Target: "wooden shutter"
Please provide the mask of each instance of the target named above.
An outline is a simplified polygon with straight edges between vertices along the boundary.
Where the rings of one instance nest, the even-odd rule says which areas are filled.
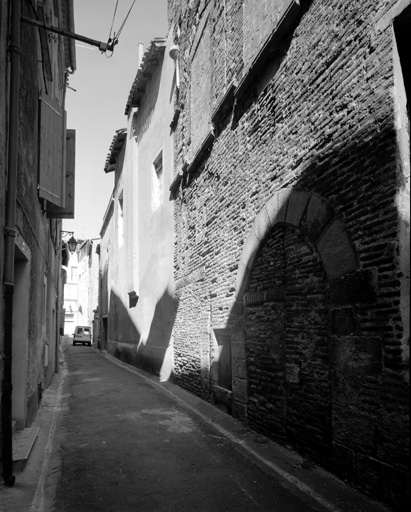
[[[42,57],[43,71],[46,79],[51,82],[53,79],[51,61],[50,53],[46,29],[42,28],[39,28],[40,43],[41,45]],[[43,7],[40,3],[37,8],[38,14],[39,19],[46,25],[47,25]]]
[[[65,195],[65,164],[66,114],[64,110],[59,106],[55,100],[43,95],[40,100],[40,143],[39,166],[39,195],[56,206],[64,207]]]
[[[52,204],[48,204],[47,209],[47,215],[52,218],[69,219],[74,219],[75,191],[75,155],[76,131],[72,129],[68,129],[66,132],[66,148],[65,185],[65,200],[64,207],[59,207]]]

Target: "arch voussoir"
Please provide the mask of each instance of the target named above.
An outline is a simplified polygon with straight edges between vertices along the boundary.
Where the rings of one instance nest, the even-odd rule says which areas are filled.
[[[294,189],[289,196],[288,201],[287,212],[285,222],[296,227],[299,227],[300,222],[305,211],[310,198],[310,194],[304,190]]]
[[[355,252],[347,232],[341,219],[336,217],[333,209],[327,201],[317,194],[300,189],[293,189],[289,187],[279,191],[266,203],[257,216],[254,222],[244,245],[240,260],[236,283],[236,297],[239,298],[244,290],[250,270],[253,266],[259,248],[270,230],[279,222],[283,222],[293,226],[302,231],[316,247],[322,259],[326,273],[330,281],[334,281],[348,274],[358,270],[359,266]]]
[[[334,211],[330,204],[317,194],[313,192],[310,196],[306,209],[305,216],[301,221],[299,227],[308,237],[313,244],[316,244],[318,239],[324,231],[328,224],[330,223],[334,216]]]
[[[286,215],[288,203],[288,198],[292,192],[292,188],[286,188],[279,191],[266,203],[265,207],[269,220],[270,228],[274,227],[277,222],[284,222],[286,218]]]
[[[317,249],[320,255],[329,280],[334,281],[358,269],[359,265],[356,256],[355,252],[342,221],[336,217],[326,228],[320,237],[317,243]]]

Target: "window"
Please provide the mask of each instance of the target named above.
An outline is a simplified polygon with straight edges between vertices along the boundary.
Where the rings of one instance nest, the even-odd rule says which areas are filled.
[[[190,104],[191,115],[190,120],[191,152],[190,159],[192,159],[200,148],[204,140],[207,136],[210,130],[211,110],[211,96],[213,69],[213,62],[211,48],[212,43],[210,23],[208,21],[208,15],[211,11],[212,4],[210,2],[208,11],[203,17],[202,25],[198,29],[197,34],[197,38],[193,45],[190,83],[191,81]]]
[[[163,201],[163,155],[162,150],[153,163],[152,182],[152,211],[155,211],[159,208]]]
[[[124,211],[123,196],[123,192],[122,190],[118,198],[117,222],[118,232],[118,244],[120,248],[123,245],[124,237]]]
[[[278,0],[275,2],[262,2],[259,0],[245,0],[244,4],[243,19],[243,29],[244,33],[243,52],[244,63],[246,68],[250,66],[258,55],[265,44],[272,34],[273,30],[278,31],[281,25],[287,22],[289,18],[294,18],[294,11],[299,11],[299,2],[295,0]]]
[[[72,266],[71,269],[71,281],[77,281],[78,279],[78,267],[74,266]]]
[[[262,3],[258,0],[244,0],[243,23],[244,38],[243,47],[244,71],[235,93],[237,99],[243,96],[250,86],[258,85],[257,94],[260,94],[265,87],[272,79],[277,72],[281,62],[285,55],[291,43],[291,35],[295,29],[298,20],[301,15],[301,9],[299,0],[279,0],[275,2],[266,2]]]

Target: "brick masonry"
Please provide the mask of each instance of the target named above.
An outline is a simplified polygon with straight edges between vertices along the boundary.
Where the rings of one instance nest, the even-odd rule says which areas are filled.
[[[268,60],[236,96],[217,123],[213,145],[196,168],[184,176],[175,195],[175,280],[179,280],[203,267],[202,279],[188,281],[177,290],[179,305],[174,331],[175,380],[190,391],[218,403],[221,392],[213,376],[219,361],[213,345],[212,329],[216,326],[231,328],[232,383],[230,408],[234,414],[275,439],[285,441],[374,496],[401,510],[408,507],[408,362],[403,313],[401,309],[400,220],[396,204],[403,170],[398,161],[394,83],[392,13],[398,16],[408,3],[392,1],[301,1],[300,15]],[[181,172],[192,156],[191,144],[203,140],[197,124],[209,115],[209,104],[192,97],[192,75],[203,71],[210,90],[211,112],[217,107],[233,80],[241,82],[270,31],[263,22],[260,33],[251,38],[250,26],[259,31],[251,1],[201,2],[169,2],[169,15],[181,53],[181,113],[175,133],[175,172]],[[193,45],[200,44],[197,30],[203,30],[202,16],[206,16],[209,35],[201,42],[206,46],[193,57]]]

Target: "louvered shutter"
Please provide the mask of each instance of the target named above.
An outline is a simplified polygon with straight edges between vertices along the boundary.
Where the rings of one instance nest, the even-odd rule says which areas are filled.
[[[75,191],[75,153],[76,131],[72,129],[68,129],[66,132],[66,155],[65,178],[65,204],[63,208],[52,204],[48,204],[47,209],[47,215],[52,218],[69,219],[74,219]]]
[[[64,207],[65,195],[65,165],[66,113],[56,102],[43,94],[40,101],[40,144],[39,167],[39,195],[43,198],[57,206]]]

